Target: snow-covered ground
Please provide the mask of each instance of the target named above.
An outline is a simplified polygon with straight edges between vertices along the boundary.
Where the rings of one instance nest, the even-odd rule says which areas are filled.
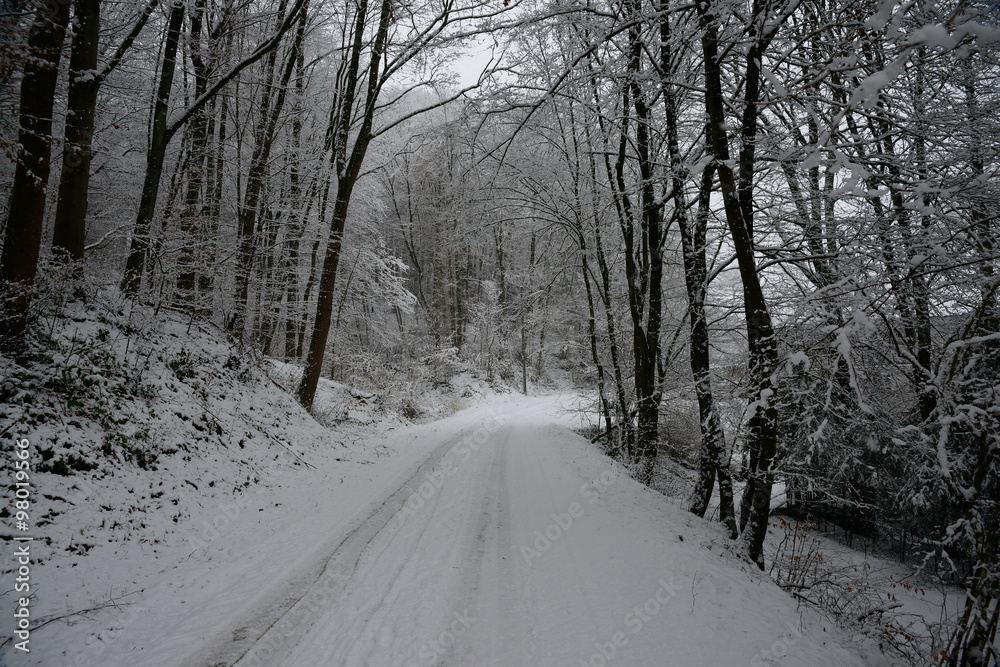
[[[70,563],[37,571],[35,619],[65,617],[34,629],[29,655],[3,648],[5,664],[51,666],[287,665],[294,666],[534,665],[725,666],[736,665],[841,666],[888,664],[878,655],[863,656],[844,645],[837,629],[811,613],[800,613],[795,602],[768,579],[729,553],[718,526],[698,519],[629,478],[571,429],[574,418],[560,398],[504,397],[437,422],[416,426],[376,426],[357,431],[352,443],[311,447],[301,455],[312,466],[284,466],[269,473],[267,485],[252,486],[199,507],[157,543],[101,543]]]
[[[940,655],[955,615],[964,607],[965,593],[958,587],[941,583],[911,564],[903,564],[884,556],[851,548],[819,531],[815,524],[779,516],[772,518],[765,547],[769,574],[805,605],[824,609],[855,642],[867,645],[887,655],[893,665],[926,665],[931,655]]]

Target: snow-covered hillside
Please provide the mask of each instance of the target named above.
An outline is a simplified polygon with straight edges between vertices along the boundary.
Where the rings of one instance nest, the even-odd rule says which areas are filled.
[[[4,367],[4,429],[29,443],[33,500],[29,514],[32,540],[30,654],[3,645],[5,665],[595,665],[872,664],[840,645],[833,627],[814,616],[798,614],[791,598],[729,551],[717,526],[694,517],[636,482],[572,430],[578,420],[568,399],[500,396],[464,377],[450,408],[476,403],[446,420],[412,426],[380,406],[384,398],[326,383],[318,403],[325,425],[303,411],[280,383],[294,381],[293,370],[232,351],[220,333],[175,319],[159,326],[81,308],[39,364]],[[16,619],[5,615],[3,633],[11,637]],[[5,578],[14,573],[10,556],[4,560]],[[18,545],[5,533],[7,552]]]
[[[4,362],[2,420],[6,442],[29,440],[31,495],[27,535],[31,536],[29,653],[7,642],[0,648],[3,664],[32,666],[473,665],[521,666],[686,665],[889,665],[871,643],[857,644],[814,611],[808,611],[733,551],[718,524],[695,518],[675,501],[638,483],[577,432],[585,424],[580,399],[567,393],[535,398],[498,393],[469,373],[455,373],[443,383],[432,378],[418,393],[420,413],[449,417],[414,425],[399,415],[410,401],[323,381],[313,417],[291,395],[298,369],[234,349],[219,331],[177,318],[142,319],[136,314],[81,306],[51,334],[55,342],[43,357],[24,367]],[[5,521],[4,579],[15,576],[17,538]],[[6,614],[0,621],[4,636],[13,636],[16,619]],[[6,590],[0,598],[13,604],[14,590]]]
[[[6,654],[12,665],[601,665],[874,665],[838,644],[835,628],[811,615],[799,615],[794,602],[766,578],[729,553],[718,527],[697,519],[635,482],[570,429],[558,401],[518,398],[470,409],[444,421],[407,428],[383,426],[355,432],[356,443],[307,446],[298,454],[311,465],[275,466],[267,472],[268,482],[200,503],[157,539],[97,544],[85,555],[57,558],[37,572],[37,618],[64,617],[34,631],[31,655]]]
[[[5,584],[16,575],[15,537],[32,536],[30,586],[31,664],[58,664],[42,645],[63,645],[70,664],[115,664],[88,649],[92,632],[98,645],[131,617],[117,617],[142,607],[151,573],[160,572],[172,558],[191,557],[230,534],[230,523],[251,510],[277,512],[283,502],[269,499],[282,488],[302,485],[311,474],[350,476],[352,471],[370,469],[393,453],[384,435],[406,424],[399,396],[354,389],[323,380],[312,416],[300,406],[289,391],[296,379],[294,369],[234,347],[221,331],[203,322],[134,307],[124,312],[113,303],[98,301],[68,304],[66,314],[48,322],[52,343],[31,362],[21,366],[0,354],[0,427],[5,478],[14,490],[15,442],[27,442],[30,486],[27,531],[16,532],[14,497],[0,509],[5,558],[0,569]],[[420,392],[418,411],[432,415],[447,414],[495,392],[485,383],[465,374]],[[0,649],[0,661],[13,662],[28,658],[8,641]],[[2,636],[12,638],[16,620],[8,613],[0,617]],[[0,595],[12,610],[21,594],[10,585]]]

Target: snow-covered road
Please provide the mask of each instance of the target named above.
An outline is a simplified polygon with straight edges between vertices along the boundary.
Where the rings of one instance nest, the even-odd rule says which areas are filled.
[[[843,667],[864,664],[854,653],[836,644],[834,631],[801,620],[788,596],[725,551],[725,540],[715,527],[698,520],[631,480],[567,427],[554,401],[540,401],[500,413],[482,411],[480,418],[430,451],[399,486],[374,503],[333,541],[325,563],[305,568],[283,598],[236,618],[183,665],[377,666],[448,665],[490,666],[599,665],[717,666],[771,664]]]
[[[301,454],[314,466],[273,468],[265,482],[237,495],[218,485],[193,508],[191,519],[177,523],[164,516],[144,539],[95,545],[86,556],[65,555],[39,572],[38,618],[55,619],[33,632],[31,654],[0,651],[0,665],[39,667],[323,667],[540,666],[717,667],[780,665],[791,667],[844,667],[888,664],[878,655],[863,660],[828,622],[798,612],[794,600],[734,554],[718,525],[697,519],[667,498],[636,483],[572,429],[580,414],[563,408],[570,399],[508,397],[434,423],[408,427],[374,426],[353,435],[346,429]]]

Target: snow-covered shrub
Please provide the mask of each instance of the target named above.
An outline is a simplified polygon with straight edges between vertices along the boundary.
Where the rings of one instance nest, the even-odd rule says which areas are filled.
[[[906,611],[892,590],[901,588],[913,590],[913,586],[888,574],[874,570],[867,561],[847,557],[841,558],[825,546],[811,525],[779,519],[777,525],[781,538],[767,546],[771,577],[801,604],[816,608],[843,628],[863,639],[874,641],[880,651],[894,660],[918,667],[924,666],[937,645],[929,627],[921,616]]]
[[[120,459],[130,461],[144,468],[154,466],[160,452],[143,423],[148,417],[146,405],[158,392],[147,376],[152,354],[148,332],[128,323],[126,316],[92,300],[90,306],[76,300],[65,304],[66,315],[53,319],[47,340],[36,340],[37,351],[34,364],[18,365],[5,358],[0,359],[6,367],[0,377],[0,410],[17,418],[22,428],[45,434],[53,452],[43,463],[41,469],[67,475],[70,470],[88,470],[96,468],[100,459]],[[95,428],[99,443],[94,438]]]

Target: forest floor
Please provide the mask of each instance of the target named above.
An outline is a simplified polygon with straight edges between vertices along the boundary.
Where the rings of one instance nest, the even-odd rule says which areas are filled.
[[[504,398],[437,422],[406,428],[374,428],[357,440],[348,464],[340,447],[308,454],[309,468],[289,468],[266,488],[250,487],[237,499],[206,508],[158,544],[98,546],[70,565],[39,574],[39,616],[53,616],[57,610],[40,602],[58,590],[64,610],[101,609],[69,615],[34,631],[29,655],[6,653],[9,664],[28,665],[508,665],[837,665],[889,664],[845,647],[835,627],[812,613],[800,613],[789,595],[727,551],[726,540],[716,525],[694,518],[661,495],[634,482],[572,429],[575,417],[560,397]]]
[[[17,536],[31,535],[30,654],[0,645],[0,665],[45,667],[394,666],[699,666],[773,665],[821,667],[892,664],[871,641],[843,632],[733,553],[718,524],[696,518],[673,499],[636,483],[582,435],[579,396],[568,394],[524,397],[498,391],[466,373],[413,379],[405,401],[324,381],[312,416],[301,409],[286,390],[295,381],[289,367],[238,356],[216,332],[179,319],[139,320],[135,313],[82,307],[51,327],[50,344],[37,364],[21,367],[0,359],[0,420],[5,468],[13,472],[11,436],[30,440],[32,494],[28,532],[15,533],[12,512],[0,510],[4,557],[0,567],[0,633],[12,637]],[[415,425],[398,416],[409,404],[435,420]]]

